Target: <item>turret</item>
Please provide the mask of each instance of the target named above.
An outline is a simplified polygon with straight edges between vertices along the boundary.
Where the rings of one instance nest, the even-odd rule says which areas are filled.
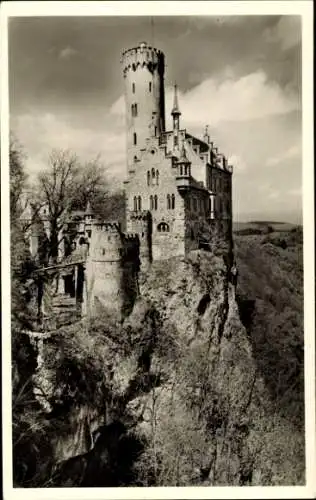
[[[154,135],[159,137],[161,133],[165,131],[165,110],[164,87],[164,55],[161,51],[142,42],[136,47],[125,51],[122,56],[122,63],[125,86],[126,120],[127,138],[127,156],[128,170],[132,169],[134,164],[139,158],[141,149],[145,148],[146,144],[146,140],[149,135]]]
[[[177,86],[175,83],[174,90],[174,100],[173,107],[171,113],[173,120],[173,147],[176,152],[179,151],[180,146],[179,145],[179,139],[180,119],[181,113],[179,108],[177,90]]]
[[[210,144],[210,137],[208,129],[208,124],[207,126],[206,124],[203,138],[204,142],[207,142],[205,143]]]

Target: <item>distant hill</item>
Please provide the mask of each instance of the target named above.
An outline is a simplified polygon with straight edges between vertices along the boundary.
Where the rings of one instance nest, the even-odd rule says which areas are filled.
[[[286,222],[272,221],[250,221],[248,222],[233,222],[233,232],[236,234],[262,234],[271,233],[275,231],[283,232],[290,231],[297,227],[301,227],[291,223]]]

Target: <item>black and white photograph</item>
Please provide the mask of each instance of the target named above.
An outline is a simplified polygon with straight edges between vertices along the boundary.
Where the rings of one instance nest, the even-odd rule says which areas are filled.
[[[315,446],[313,286],[313,233],[313,121],[304,116],[312,110],[312,2],[196,2],[158,2],[149,2],[90,2],[49,2],[20,2],[5,2],[2,11],[2,64],[8,62],[2,90],[2,245],[3,345],[4,384],[3,415],[8,426],[4,432],[4,479],[8,498],[90,498],[127,498],[216,498],[218,487],[230,487],[227,498],[266,498],[284,487],[293,492],[286,498],[311,497]]]

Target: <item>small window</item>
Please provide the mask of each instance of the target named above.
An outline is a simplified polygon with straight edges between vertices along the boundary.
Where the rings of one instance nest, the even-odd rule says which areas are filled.
[[[154,197],[154,209],[157,210],[158,208],[158,198],[156,194]]]
[[[138,197],[134,196],[134,211],[137,211],[137,198]]]
[[[132,93],[135,93],[135,83],[132,83]]]
[[[175,196],[176,195],[172,194],[171,199],[171,209],[175,209]]]
[[[150,197],[150,210],[153,210],[154,206],[154,202],[152,194]]]
[[[149,82],[149,92],[153,91],[152,90],[152,82]]]
[[[159,172],[160,171],[156,170],[156,185],[159,185]]]
[[[138,210],[141,211],[142,209],[142,201],[141,196],[138,196]]]
[[[178,137],[176,134],[174,137],[174,146],[178,146]]]
[[[137,104],[132,104],[131,107],[131,112],[133,117],[136,117],[137,115]]]
[[[167,196],[167,208],[168,210],[171,209],[171,198],[169,194]]]
[[[134,156],[134,162],[137,162],[137,156]]]
[[[137,145],[137,135],[134,131],[133,136],[133,144],[136,145]]]
[[[147,171],[147,185],[150,186],[150,171]]]
[[[92,231],[91,230],[87,230],[87,234],[88,238],[91,238]]]
[[[103,247],[102,251],[102,255],[105,255],[105,249]]]

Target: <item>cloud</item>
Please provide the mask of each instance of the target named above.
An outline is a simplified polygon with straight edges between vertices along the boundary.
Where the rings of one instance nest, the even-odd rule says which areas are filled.
[[[27,156],[26,167],[30,175],[34,179],[37,173],[47,167],[47,160],[52,149],[64,149],[74,151],[83,162],[100,155],[100,161],[104,164],[105,172],[111,180],[123,180],[125,176],[125,131],[119,120],[111,119],[111,115],[97,120],[94,129],[86,127],[83,120],[81,125],[71,123],[66,117],[51,113],[39,114],[21,114],[12,120],[12,128],[21,142],[27,148]]]
[[[301,154],[301,145],[299,144],[295,144],[286,150],[281,152],[276,156],[271,157],[267,159],[266,164],[268,166],[275,166],[283,163],[289,160],[297,158],[299,161]]]
[[[68,60],[72,58],[78,54],[78,51],[70,46],[67,46],[60,51],[58,55],[58,58],[64,60]]]
[[[195,128],[199,127],[202,131],[206,123],[215,126],[227,122],[241,122],[264,118],[271,116],[289,113],[299,108],[299,103],[294,94],[288,89],[282,89],[278,84],[268,81],[266,74],[261,70],[239,78],[235,77],[232,67],[225,70],[225,77],[221,80],[214,78],[207,79],[187,92],[179,92],[179,101],[184,124]],[[168,128],[172,127],[170,113],[173,103],[173,87],[166,87],[166,119]],[[123,116],[125,111],[124,98],[122,95],[112,106],[111,110],[113,114]]]
[[[179,94],[180,105],[185,121],[190,124],[199,125],[210,123],[214,126],[224,122],[234,122],[249,121],[275,115],[288,113],[298,108],[299,104],[294,94],[289,90],[284,90],[276,83],[268,81],[266,74],[262,70],[234,79],[232,69],[228,68],[226,72],[227,77],[220,81],[213,78],[207,79],[197,86],[185,93]],[[172,92],[167,88],[166,98],[168,110],[170,109],[172,98]]]
[[[278,23],[272,28],[267,28],[264,32],[264,38],[267,42],[274,43],[279,43],[282,50],[287,50],[299,44],[301,40],[301,16],[282,16]]]

